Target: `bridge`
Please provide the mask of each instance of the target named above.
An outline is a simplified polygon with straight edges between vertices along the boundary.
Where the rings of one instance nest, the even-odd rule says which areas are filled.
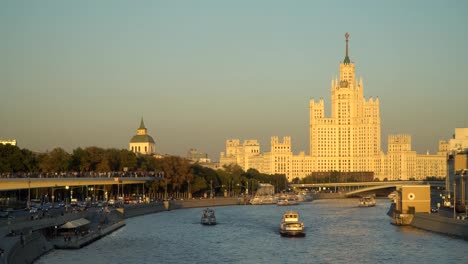
[[[352,196],[379,190],[393,188],[397,186],[406,185],[430,185],[434,187],[445,187],[445,181],[385,181],[383,182],[358,182],[336,183],[327,183],[305,184],[290,184],[294,188],[329,188],[334,188],[339,190],[345,194],[345,196]]]
[[[26,189],[43,188],[51,188],[71,186],[87,186],[100,185],[131,184],[142,184],[146,182],[160,180],[162,179],[155,177],[82,177],[67,177],[65,178],[0,178],[0,191],[5,191]]]

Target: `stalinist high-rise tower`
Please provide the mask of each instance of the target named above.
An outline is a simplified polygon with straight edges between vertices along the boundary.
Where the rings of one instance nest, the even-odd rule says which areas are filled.
[[[284,136],[282,142],[275,136],[271,137],[270,151],[262,152],[256,139],[247,140],[241,145],[239,139],[230,139],[226,141],[226,153],[222,152],[220,156],[220,165],[239,164],[245,171],[252,167],[262,173],[273,174],[285,174],[290,179],[312,176],[312,178],[329,177],[337,171],[339,175],[348,175],[350,179],[369,180],[375,179],[384,180],[402,180],[415,179],[422,180],[429,176],[445,177],[447,170],[445,153],[434,155],[419,155],[411,149],[411,135],[401,134],[388,136],[388,154],[381,152],[381,128],[379,98],[364,98],[364,91],[362,78],[356,78],[355,65],[350,59],[348,51],[349,34],[345,33],[346,49],[344,60],[340,63],[339,77],[331,81],[331,117],[325,117],[325,106],[323,98],[316,102],[313,98],[309,103],[310,146],[310,156],[301,151],[297,156],[293,154],[291,147],[291,136]]]
[[[346,32],[346,55],[340,66],[340,76],[331,82],[331,117],[325,117],[324,102],[322,98],[316,103],[313,98],[310,102],[310,155],[312,159],[312,171],[374,172],[380,170],[381,136],[379,98],[366,100],[363,95],[363,85],[362,78],[357,80],[355,72],[355,64],[351,62],[348,52],[348,42],[349,34]]]

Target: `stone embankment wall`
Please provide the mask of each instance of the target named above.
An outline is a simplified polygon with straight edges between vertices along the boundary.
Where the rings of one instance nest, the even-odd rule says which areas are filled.
[[[49,251],[53,249],[53,245],[47,241],[43,235],[38,232],[34,232],[24,235],[23,241],[16,241],[10,250],[5,263],[12,264],[17,264],[31,263],[42,255]]]
[[[217,198],[213,199],[200,199],[196,200],[196,199],[180,201],[172,201],[171,204],[171,209],[191,208],[210,207],[221,206],[234,205],[241,204],[241,201],[237,198]]]
[[[147,214],[155,213],[163,211],[167,211],[162,203],[156,203],[154,204],[145,204],[133,205],[125,206],[124,209],[124,216],[125,218],[129,218]]]
[[[220,206],[235,205],[239,204],[238,198],[217,198],[213,199],[201,199],[179,200],[169,201],[169,210],[181,209],[186,208],[192,208],[209,207]],[[163,203],[156,203],[152,204],[129,205],[124,207],[124,217],[127,218],[148,214],[155,213],[167,210]]]
[[[313,200],[322,199],[337,199],[346,198],[346,197],[344,193],[318,193],[313,195]]]
[[[416,213],[412,221],[411,226],[421,229],[433,232],[439,233],[456,236],[464,239],[468,240],[468,220],[459,220],[436,215],[438,214],[430,214]]]

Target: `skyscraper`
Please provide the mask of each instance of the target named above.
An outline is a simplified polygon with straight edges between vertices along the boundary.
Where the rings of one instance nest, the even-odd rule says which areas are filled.
[[[379,102],[379,98],[366,100],[363,95],[363,82],[361,77],[357,82],[355,70],[355,64],[349,59],[348,46],[349,33],[346,33],[346,51],[344,60],[340,65],[340,76],[331,81],[331,117],[325,117],[324,102],[322,98],[317,102],[312,99],[309,106],[310,118],[310,155],[313,160],[312,166],[314,171],[374,171],[378,163],[381,150],[381,136]]]

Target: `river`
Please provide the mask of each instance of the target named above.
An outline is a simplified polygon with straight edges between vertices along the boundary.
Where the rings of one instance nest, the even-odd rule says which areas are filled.
[[[378,199],[376,207],[358,208],[358,199],[341,199],[339,200],[320,200],[289,207],[282,207],[274,205],[254,206],[236,206],[214,207],[219,225],[213,226],[203,226],[199,224],[202,208],[177,210],[142,216],[128,219],[126,226],[107,236],[79,250],[55,250],[40,258],[36,263],[113,263],[117,264],[140,263],[320,263],[466,263],[468,242],[463,240],[416,229],[411,227],[399,227],[390,224],[390,219],[386,214],[390,204],[389,199]],[[306,236],[301,238],[287,238],[279,236],[279,225],[283,213],[289,209],[298,211],[306,227]]]

